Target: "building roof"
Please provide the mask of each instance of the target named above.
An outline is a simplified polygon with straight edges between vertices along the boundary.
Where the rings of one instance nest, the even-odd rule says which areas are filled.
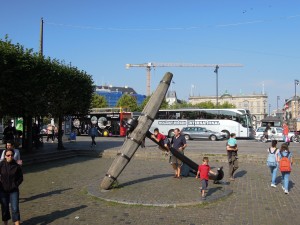
[[[137,94],[135,90],[132,88],[127,86],[123,87],[115,87],[111,85],[102,85],[100,86],[96,86],[96,91],[99,92],[121,92],[123,94]]]
[[[176,98],[177,100],[176,91],[168,91],[166,95],[166,98]]]
[[[268,95],[264,94],[256,94],[240,95],[235,95],[225,94],[225,96],[224,95],[224,93],[221,97],[221,98],[223,97],[227,96],[225,97],[235,98],[254,98],[261,97],[268,98]],[[216,96],[190,96],[189,99],[209,99],[216,98]]]

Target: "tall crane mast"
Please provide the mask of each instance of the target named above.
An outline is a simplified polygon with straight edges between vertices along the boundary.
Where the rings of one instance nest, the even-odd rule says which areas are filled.
[[[126,64],[126,69],[128,69],[132,67],[142,67],[146,68],[147,74],[147,82],[146,84],[147,96],[149,96],[151,91],[150,86],[151,77],[151,73],[150,72],[152,68],[159,67],[211,67],[215,68],[214,72],[216,73],[217,79],[217,91],[218,89],[218,69],[221,67],[241,67],[244,65],[238,64],[203,64],[183,63],[143,63],[141,64]],[[218,92],[217,94],[217,99],[218,97]],[[217,100],[217,105],[218,103],[218,98]]]

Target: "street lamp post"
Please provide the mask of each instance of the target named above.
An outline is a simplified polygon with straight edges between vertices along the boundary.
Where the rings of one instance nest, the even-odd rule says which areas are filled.
[[[271,105],[270,103],[269,105],[269,117],[271,115],[270,111]]]
[[[215,74],[216,72],[216,106],[218,106],[218,71],[219,67],[217,64],[214,71]]]
[[[278,109],[278,101],[280,100],[280,96],[277,96],[277,111]]]
[[[298,106],[297,102],[298,104],[297,97],[296,86],[299,85],[299,80],[296,79],[294,80],[295,90],[294,104],[295,106],[295,123],[294,127],[296,131],[297,129],[297,116],[298,118],[297,109],[297,104]]]

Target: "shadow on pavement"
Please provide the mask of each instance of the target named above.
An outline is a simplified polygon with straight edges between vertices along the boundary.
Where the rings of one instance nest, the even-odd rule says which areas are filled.
[[[23,169],[24,174],[28,173],[32,173],[50,169],[51,168],[56,168],[61,167],[72,164],[81,163],[85,161],[90,160],[100,159],[101,158],[88,157],[82,156],[78,156],[76,157],[61,159],[60,159],[53,161],[45,162],[31,165],[23,166],[22,171]]]
[[[222,187],[216,187],[212,188],[208,188],[207,196],[214,195],[212,194],[222,189]]]
[[[234,177],[239,178],[237,177],[242,177],[247,174],[247,171],[243,170],[240,171],[238,171],[237,174],[236,172]]]
[[[82,205],[80,206],[68,209],[62,210],[58,210],[48,214],[42,216],[38,216],[25,221],[23,221],[22,225],[31,225],[35,224],[46,225],[53,222],[57,219],[66,217],[70,214],[74,213],[74,212],[87,207],[86,205]]]
[[[122,187],[129,186],[134,184],[143,182],[152,180],[157,179],[165,178],[166,177],[170,177],[174,175],[172,174],[162,174],[158,175],[154,175],[149,177],[142,178],[135,180],[123,183],[118,186]]]
[[[43,198],[44,197],[48,197],[54,195],[62,194],[62,192],[72,189],[73,188],[64,188],[66,189],[62,189],[48,192],[39,194],[26,198],[20,198],[20,203],[25,203],[23,202],[31,201],[37,199]]]
[[[293,188],[295,184],[293,181],[289,180],[289,189],[293,189]]]

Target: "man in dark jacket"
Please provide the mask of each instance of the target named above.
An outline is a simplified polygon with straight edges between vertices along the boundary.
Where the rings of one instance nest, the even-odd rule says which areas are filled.
[[[12,127],[12,122],[9,122],[7,127],[5,128],[3,132],[4,138],[4,142],[7,143],[5,142],[9,140],[14,141],[14,136],[16,135],[16,131],[15,127]]]
[[[2,220],[4,224],[8,224],[8,220],[11,219],[9,208],[9,203],[11,204],[12,216],[12,220],[15,225],[20,225],[19,197],[19,186],[23,181],[23,175],[21,167],[14,159],[14,151],[10,149],[5,149],[5,159],[0,164],[0,196],[2,216]]]

